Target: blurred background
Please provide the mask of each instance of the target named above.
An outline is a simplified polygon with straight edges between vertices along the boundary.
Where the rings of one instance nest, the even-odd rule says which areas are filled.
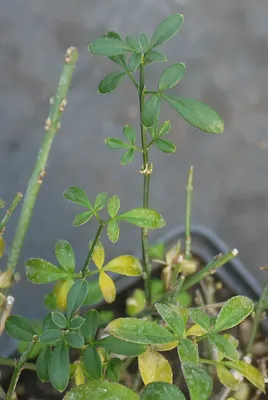
[[[39,317],[41,299],[45,287],[29,285],[24,276],[24,261],[30,257],[42,257],[54,262],[53,248],[56,241],[61,238],[71,242],[77,255],[77,263],[81,264],[86,257],[89,239],[95,232],[94,223],[76,229],[71,226],[73,218],[80,208],[67,202],[61,193],[71,185],[82,186],[93,201],[101,190],[111,195],[115,193],[121,198],[121,209],[125,210],[142,205],[142,177],[138,172],[142,163],[138,156],[130,166],[120,166],[121,151],[110,151],[104,144],[104,138],[112,136],[122,137],[122,126],[127,123],[138,128],[138,105],[135,90],[127,80],[112,94],[104,97],[96,93],[97,84],[108,73],[117,69],[111,61],[90,55],[86,48],[90,41],[110,30],[114,30],[123,35],[138,35],[142,30],[151,35],[161,19],[174,12],[184,14],[185,21],[180,33],[162,48],[170,62],[186,62],[186,75],[174,92],[210,103],[225,119],[225,132],[221,135],[209,135],[188,126],[171,107],[163,107],[162,120],[170,119],[173,125],[171,137],[177,147],[176,154],[166,155],[153,148],[151,158],[155,165],[151,183],[151,205],[164,215],[168,227],[151,235],[153,239],[184,222],[185,191],[188,169],[193,164],[195,168],[193,212],[193,222],[211,228],[232,248],[237,247],[240,252],[240,258],[260,281],[268,275],[258,269],[268,264],[268,129],[268,0],[134,0],[12,0],[0,3],[0,195],[9,204],[17,191],[24,192],[44,133],[43,128],[49,105],[49,99],[54,93],[61,72],[65,51],[70,45],[79,47],[80,56],[62,122],[62,127],[54,142],[45,178],[20,260],[19,269],[22,275],[22,283],[13,289],[16,299],[15,311],[34,317]],[[120,251],[135,252],[139,250],[139,229],[124,224],[118,246],[113,246],[104,239],[108,257],[119,255]],[[147,86],[152,87],[164,66],[159,64],[149,67],[146,76]],[[6,241],[10,246],[18,212],[10,222],[5,235]]]

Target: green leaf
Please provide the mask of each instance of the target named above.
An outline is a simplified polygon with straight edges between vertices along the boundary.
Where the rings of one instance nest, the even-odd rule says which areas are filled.
[[[128,70],[132,73],[136,71],[139,67],[141,63],[142,58],[142,54],[140,53],[133,53],[129,59],[128,62]]]
[[[92,211],[85,211],[87,212],[83,212],[76,215],[74,219],[73,224],[76,227],[78,227],[86,223],[91,219],[94,214],[94,212]]]
[[[158,89],[161,93],[162,92],[167,89],[170,89],[177,85],[183,77],[185,72],[185,64],[181,63],[177,63],[170,66],[165,69],[161,75],[158,84]]]
[[[90,305],[90,306],[99,302],[102,300],[103,300],[103,296],[99,286],[98,280],[93,280],[95,281],[90,281],[89,286],[89,291],[86,299],[84,303],[84,305]]]
[[[52,385],[57,391],[63,392],[67,386],[69,381],[70,366],[69,357],[69,349],[65,343],[63,339],[54,349],[51,356],[49,366],[49,378]]]
[[[85,320],[85,319],[79,316],[75,317],[71,320],[69,325],[69,329],[74,330],[78,330],[76,329],[82,328],[80,327],[84,324]]]
[[[40,382],[45,382],[49,381],[49,365],[52,352],[49,346],[46,346],[40,353],[37,359],[36,364],[36,371],[38,378],[42,381]]]
[[[130,163],[133,159],[135,152],[136,151],[132,148],[128,150],[121,158],[121,163],[122,165],[126,165]]]
[[[40,343],[37,342],[30,352],[28,356],[27,360],[36,360],[42,350],[43,350],[44,346]],[[18,345],[18,351],[20,355],[24,352],[29,343],[28,341],[20,341]]]
[[[89,344],[86,349],[83,353],[83,359],[86,370],[90,377],[92,379],[96,380],[101,378],[102,370],[102,365],[100,357],[95,347],[90,344]]]
[[[5,327],[6,332],[12,337],[16,339],[23,340],[28,342],[31,341],[36,333],[31,324],[30,321],[23,317],[18,315],[12,315],[7,318],[6,322]]]
[[[63,240],[60,240],[56,243],[55,248],[55,252],[57,260],[59,264],[66,272],[73,273],[75,268],[75,258],[74,253],[72,247],[67,241]]]
[[[67,324],[67,321],[65,317],[62,313],[58,312],[52,312],[51,315],[51,317],[54,323],[60,328],[66,328]]]
[[[110,149],[114,149],[129,148],[129,144],[126,143],[116,138],[107,138],[106,140],[105,138],[105,143]]]
[[[142,354],[147,351],[147,346],[142,344],[133,343],[124,341],[112,336],[108,336],[95,342],[96,345],[102,347],[108,351],[116,354],[134,357],[139,355]]]
[[[68,294],[67,301],[67,308],[66,312],[67,316],[67,319],[70,320],[73,316],[80,308],[83,304],[87,296],[88,292],[88,284],[86,280],[80,280],[76,281],[71,288]]]
[[[209,317],[206,313],[199,309],[195,308],[190,308],[188,311],[189,315],[192,320],[192,321],[201,326],[204,330],[208,331],[210,328],[210,319]]]
[[[53,322],[52,317],[50,312],[48,315],[47,314],[43,320],[43,331],[45,331],[51,329],[56,329],[58,328],[56,324]]]
[[[212,390],[213,385],[212,380],[210,377],[202,368],[191,363],[183,363],[182,368],[183,374],[187,384],[188,389],[190,393],[191,400],[208,400]]]
[[[122,340],[128,341],[133,343],[146,344],[161,344],[170,342],[176,340],[176,337],[172,334],[165,328],[153,322],[139,319],[137,318],[118,318],[113,321],[106,327],[106,331],[112,335]]]
[[[109,57],[119,55],[128,52],[132,51],[132,48],[130,47],[120,39],[119,38],[105,37],[106,36],[98,38],[91,43],[89,44],[88,49],[92,54]]]
[[[97,311],[95,310],[89,310],[84,316],[85,321],[83,325],[81,326],[80,330],[84,337],[86,342],[93,340],[97,332],[99,323],[99,315]]]
[[[117,195],[113,195],[109,200],[108,202],[107,209],[108,213],[112,218],[116,216],[120,208],[120,200],[118,196]]]
[[[63,400],[83,400],[87,399],[102,400],[139,400],[139,396],[134,392],[128,388],[115,382],[104,381],[102,380],[100,381],[95,381],[87,382],[86,384],[77,386],[68,392],[65,396]]]
[[[129,47],[130,47],[134,50],[139,52],[140,50],[140,45],[139,41],[135,38],[130,36],[127,36],[125,39],[125,41]]]
[[[107,228],[107,235],[109,239],[112,243],[116,243],[118,241],[120,233],[120,230],[118,224],[115,220],[112,220],[108,223]]]
[[[142,267],[138,259],[133,256],[129,255],[122,255],[113,259],[107,264],[105,266],[103,269],[104,271],[108,271],[127,276],[138,276],[142,274]]]
[[[244,296],[235,296],[227,301],[220,311],[217,317],[215,325],[213,331],[217,332],[232,328],[237,325],[245,319],[254,309],[254,305],[253,301],[248,298]]]
[[[227,367],[233,369],[237,371],[241,374],[250,382],[256,387],[264,393],[265,393],[265,385],[264,378],[262,374],[258,369],[244,361],[226,361],[222,363],[222,364]]]
[[[136,133],[133,127],[129,125],[125,125],[123,129],[123,133],[126,139],[128,140],[130,144],[135,145],[136,137]]]
[[[27,260],[25,264],[26,266],[26,275],[28,279],[33,283],[38,284],[44,284],[48,283],[68,277],[68,273],[60,269],[54,265],[47,261],[42,259],[37,258],[33,258]]]
[[[149,257],[153,259],[163,260],[165,255],[165,244],[163,243],[157,243],[159,244],[151,245],[149,246],[148,253]]]
[[[199,361],[198,348],[197,344],[188,339],[180,339],[179,343],[177,348],[181,363],[192,363],[196,365],[197,365]]]
[[[216,334],[210,334],[208,337],[210,341],[220,352],[222,354],[226,357],[234,361],[238,361],[239,357],[238,353],[235,347],[228,339],[223,336]]]
[[[101,94],[105,94],[109,93],[113,91],[119,86],[126,74],[125,72],[113,72],[106,76],[100,83],[98,87],[98,92]]]
[[[174,36],[177,34],[180,29],[182,25],[184,20],[183,15],[179,14],[173,14],[162,21],[155,31],[153,36],[151,40],[150,47],[151,48],[158,46],[168,41]]]
[[[184,322],[182,318],[178,312],[174,309],[167,305],[159,303],[156,303],[155,306],[156,309],[163,319],[168,325],[173,332],[180,337],[182,336],[185,328]]]
[[[181,391],[174,385],[170,384],[166,382],[152,382],[144,387],[142,391],[140,393],[140,400],[164,400],[162,399],[169,400],[185,400],[185,397]]]
[[[165,121],[161,126],[158,133],[157,137],[160,138],[166,135],[170,132],[171,128],[171,124],[170,121]]]
[[[94,209],[95,211],[99,211],[104,208],[108,200],[108,198],[107,193],[103,192],[97,195],[94,205]]]
[[[106,376],[110,382],[111,381],[117,382],[120,378],[120,374],[122,365],[122,361],[118,358],[114,358],[110,360],[109,359],[107,366],[106,372]]]
[[[140,35],[139,40],[141,48],[146,52],[148,48],[150,43],[149,40],[149,39],[146,34],[142,32]]]
[[[62,337],[62,331],[58,329],[48,329],[41,334],[39,338],[39,342],[43,344],[49,345],[50,344],[54,344],[59,341]]]
[[[229,388],[234,391],[235,391],[239,390],[241,386],[241,382],[237,379],[234,376],[226,367],[221,364],[217,364],[217,368],[216,369],[218,377],[218,378],[223,385]]]
[[[126,212],[126,213],[116,216],[117,221],[118,220],[122,220],[145,229],[158,229],[163,227],[167,224],[166,223],[162,216],[156,211],[152,209],[146,208],[137,208]]]
[[[143,109],[142,116],[142,123],[145,128],[149,128],[153,126],[158,117],[160,109],[160,98],[158,94],[154,95],[152,95],[146,102]]]
[[[124,69],[126,69],[126,65],[125,56],[124,54],[119,54],[121,55],[111,56],[108,58],[111,60],[122,67]],[[106,37],[114,38],[118,39],[122,41],[122,40],[119,34],[115,32],[111,31],[105,34]]]
[[[176,146],[171,142],[167,140],[160,139],[156,139],[155,142],[156,145],[159,150],[165,153],[174,153],[176,150]]]
[[[89,210],[93,210],[93,207],[86,194],[84,190],[78,187],[71,187],[63,193],[63,196],[68,200],[74,203],[76,203],[89,209]]]
[[[52,311],[56,310],[57,306],[56,301],[56,299],[53,293],[49,293],[44,296],[44,304],[47,309],[51,311]]]
[[[147,64],[151,62],[167,62],[167,58],[165,54],[161,52],[154,50],[150,50],[147,54],[145,58],[145,64]]]
[[[204,103],[193,99],[180,97],[171,96],[163,95],[163,97],[188,123],[197,128],[205,132],[217,134],[222,132],[224,129],[224,123],[222,119],[216,111]]]
[[[0,199],[0,208],[4,208],[5,204],[5,202],[1,197]]]
[[[84,340],[82,336],[78,333],[73,331],[70,331],[66,333],[65,338],[69,345],[73,348],[82,348],[84,345]]]

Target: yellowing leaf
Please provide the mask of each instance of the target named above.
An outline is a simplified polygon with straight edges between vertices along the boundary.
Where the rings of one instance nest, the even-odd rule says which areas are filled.
[[[220,381],[223,385],[229,388],[234,391],[235,391],[239,390],[241,386],[241,382],[237,379],[234,376],[226,367],[221,364],[218,364],[217,367],[217,374]]]
[[[0,288],[2,289],[7,288],[11,285],[13,276],[13,271],[12,273],[11,269],[7,269],[6,271],[0,273]]]
[[[92,259],[93,259],[94,262],[98,269],[101,269],[104,263],[105,256],[105,252],[103,246],[99,240],[95,246]],[[90,246],[92,245],[91,243]]]
[[[152,382],[163,382],[172,383],[173,379],[173,375],[171,367],[169,363],[164,356],[156,351],[152,350],[148,350],[147,352],[139,356],[138,357],[138,362],[140,374],[143,381],[145,385],[146,385]]]
[[[152,346],[153,349],[159,351],[168,351],[173,349],[178,346],[178,341],[170,341],[172,342],[156,345]]]
[[[112,260],[107,264],[104,266],[103,270],[112,272],[128,276],[138,276],[142,274],[142,268],[140,263],[138,259],[132,256],[128,255],[123,255],[118,257],[117,257]]]
[[[3,255],[5,247],[5,243],[3,238],[0,234],[0,259]]]
[[[67,303],[67,297],[70,289],[74,283],[74,279],[67,279],[65,280],[61,280],[57,282],[53,289],[53,293],[56,299],[56,304],[58,309],[62,311],[66,311]]]
[[[208,332],[200,326],[201,325],[195,324],[187,330],[186,335],[187,336],[202,336]]]
[[[99,282],[100,288],[104,298],[107,303],[111,303],[115,300],[116,294],[116,289],[113,281],[105,272],[101,271],[99,277]]]
[[[74,373],[75,385],[77,386],[81,385],[85,383],[85,379],[83,371],[83,369],[80,363],[77,363],[76,366],[75,375]]]

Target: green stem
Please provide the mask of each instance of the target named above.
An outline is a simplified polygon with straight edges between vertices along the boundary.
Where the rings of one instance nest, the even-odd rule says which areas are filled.
[[[148,237],[148,229],[143,228],[141,233],[142,247],[143,269],[144,284],[146,300],[148,307],[151,303],[151,291],[150,286],[151,268],[149,256],[148,251],[149,246]],[[140,116],[141,141],[143,152],[143,169],[147,168],[149,163],[147,141],[147,134],[145,129],[142,123],[142,116],[144,104],[144,57],[140,66],[139,96]],[[143,193],[143,207],[148,209],[149,203],[150,173],[144,172]]]
[[[0,385],[0,398],[1,400],[5,400],[6,398],[6,394],[2,387]]]
[[[1,235],[4,231],[5,227],[7,223],[14,211],[20,201],[23,196],[22,193],[17,193],[10,207],[6,212],[4,216],[4,217],[0,223],[0,233]]]
[[[138,90],[139,90],[139,86],[138,85],[133,77],[132,73],[130,71],[126,70],[126,71],[132,82],[136,88]]]
[[[225,264],[234,258],[238,253],[237,249],[233,249],[233,250],[229,252],[224,255],[220,255],[216,257],[213,261],[208,264],[194,275],[188,278],[185,282],[182,288],[184,292],[185,291],[189,289],[198,283],[207,276],[213,273],[218,268]]]
[[[0,365],[14,367],[17,365],[17,361],[12,359],[1,357],[0,358]],[[23,367],[25,369],[35,371],[36,369],[36,365],[33,363],[25,363]]]
[[[218,361],[211,360],[200,358],[199,359],[199,360],[201,363],[213,365],[217,365],[218,363]]]
[[[60,127],[60,120],[62,112],[66,104],[66,99],[71,80],[78,56],[78,51],[74,48],[68,48],[65,58],[65,63],[55,96],[51,101],[49,115],[46,121],[45,128],[46,131],[37,159],[32,175],[29,181],[15,235],[8,260],[8,268],[13,272],[16,268],[19,257],[28,228],[39,191],[45,174],[45,170],[52,143],[55,136]]]
[[[82,272],[83,277],[87,276],[88,272],[88,268],[93,256],[94,249],[100,237],[103,227],[104,227],[104,223],[102,222],[99,226],[96,234],[91,246],[87,257],[83,267]]]
[[[254,343],[259,326],[261,318],[262,313],[264,308],[263,306],[268,296],[268,283],[267,281],[262,291],[260,299],[257,304],[255,311],[255,316],[253,320],[253,325],[249,342],[248,343],[246,348],[246,352],[247,354],[251,354],[252,348],[253,343]]]
[[[8,390],[6,397],[6,400],[12,400],[14,392],[15,392],[18,381],[23,368],[31,351],[35,345],[38,339],[38,335],[35,335],[32,340],[27,346],[20,358],[16,364],[15,368]]]
[[[193,181],[193,166],[191,166],[189,172],[188,181],[186,189],[187,193],[186,202],[186,210],[185,231],[185,259],[190,261],[191,257],[191,207],[192,201]]]

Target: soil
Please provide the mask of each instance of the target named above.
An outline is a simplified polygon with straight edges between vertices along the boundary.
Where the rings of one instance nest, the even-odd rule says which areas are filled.
[[[48,383],[41,383],[33,371],[24,370],[21,375],[17,388],[17,396],[18,400],[59,400],[63,398],[64,394],[60,394]],[[217,288],[213,296],[213,303],[220,303],[225,301],[235,294],[230,291],[219,279],[216,275],[207,278],[202,285],[196,285],[191,291],[193,298],[192,306],[200,306],[200,295],[204,298],[204,285]],[[260,360],[268,357],[268,339],[261,329],[257,336],[252,350],[253,354],[253,365],[258,367]],[[102,310],[113,310],[115,314],[115,318],[125,316],[125,308],[126,300],[136,287],[143,287],[141,282],[129,288],[118,296],[113,304],[104,306]],[[235,328],[229,332],[240,340],[239,350],[244,353],[249,338],[252,325],[252,320],[248,317],[240,326]],[[174,374],[174,384],[177,384],[184,392],[187,398],[187,391],[178,361],[177,353],[175,350],[164,353],[169,360],[173,368]],[[137,377],[137,361],[135,360],[129,366],[120,383],[130,386],[135,385],[135,389],[138,390],[142,388],[142,382]],[[247,384],[247,389],[250,393],[243,400],[264,400],[268,398],[261,394],[249,384]],[[214,373],[213,368],[208,371],[214,380],[214,391],[210,399],[214,398],[223,388]],[[7,390],[11,376],[7,368],[5,368],[1,384],[5,391]],[[206,349],[200,347],[200,354],[205,355]],[[160,269],[156,269],[156,277],[160,276]],[[213,308],[205,311],[213,314]]]

